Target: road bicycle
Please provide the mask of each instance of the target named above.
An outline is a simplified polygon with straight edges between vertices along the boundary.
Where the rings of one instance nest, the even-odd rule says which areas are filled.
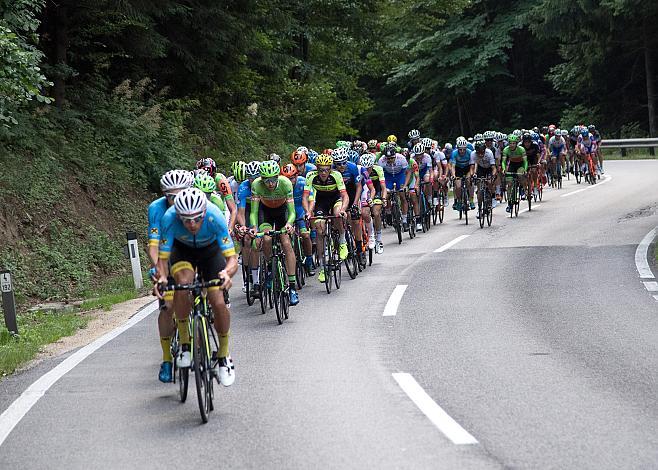
[[[398,242],[400,245],[402,242],[402,218],[400,198],[400,191],[393,189],[388,191],[389,203],[391,215],[392,224],[397,234]]]
[[[272,237],[272,251],[271,256],[265,263],[267,275],[267,283],[271,282],[271,288],[269,285],[265,286],[268,291],[268,298],[274,306],[278,324],[282,324],[284,320],[289,319],[289,306],[290,296],[288,274],[286,269],[285,256],[281,242],[281,235],[289,233],[284,229],[279,230],[272,230],[256,233],[254,238]],[[264,254],[261,253],[264,259]]]
[[[511,177],[512,183],[510,189],[508,192],[507,199],[508,204],[512,209],[510,212],[510,216],[511,218],[515,216],[518,217],[520,201],[520,192],[519,175],[516,173],[506,173],[506,180]]]
[[[478,177],[477,180],[478,216],[480,227],[483,228],[486,220],[487,225],[491,227],[493,209],[492,198],[493,196],[489,188],[492,180],[492,177]]]
[[[335,226],[336,223],[344,223],[344,218],[340,216],[325,215],[320,211],[316,211],[315,215],[308,219],[312,221],[324,221],[326,225],[323,237],[324,243],[324,252],[318,254],[321,261],[319,264],[325,275],[325,279],[324,283],[327,294],[331,293],[333,283],[336,289],[340,289],[342,278],[342,262],[339,253],[340,236],[338,230]]]
[[[422,225],[424,234],[430,230],[431,222],[431,218],[433,211],[432,201],[428,199],[424,191],[424,186],[433,184],[430,182],[423,182],[420,184],[419,195],[419,205],[421,220]]]
[[[461,191],[459,213],[459,220],[462,220],[463,217],[467,226],[468,224],[468,214],[470,207],[469,194],[469,190],[470,178],[465,175],[460,177],[461,181]]]
[[[299,228],[297,226],[294,233],[291,237],[291,241],[296,261],[296,267],[295,269],[298,289],[302,289],[305,284],[306,277],[310,275],[304,262],[306,257],[304,253],[302,238],[299,232]]]
[[[197,393],[198,403],[203,424],[208,422],[209,413],[214,410],[213,400],[214,398],[213,379],[219,379],[215,373],[219,366],[219,360],[216,355],[219,347],[216,333],[212,325],[213,321],[213,315],[206,298],[205,289],[212,287],[221,287],[224,281],[216,280],[202,283],[197,277],[192,284],[177,284],[158,287],[161,293],[169,291],[191,291],[193,298],[193,308],[191,314],[190,329],[192,365],[194,373]],[[185,389],[180,392],[182,402],[187,396],[187,379],[183,376],[181,381],[181,368],[178,368],[180,389]],[[178,340],[176,351],[178,354]]]

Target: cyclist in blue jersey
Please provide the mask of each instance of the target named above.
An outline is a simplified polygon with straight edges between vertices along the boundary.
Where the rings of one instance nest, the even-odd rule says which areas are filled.
[[[281,169],[281,175],[290,179],[293,184],[293,194],[295,203],[296,225],[302,240],[302,246],[305,257],[305,264],[310,276],[315,274],[314,269],[312,251],[312,244],[302,201],[306,184],[306,178],[298,175],[297,169],[294,164],[289,164]],[[312,189],[311,187],[309,197],[312,201]]]
[[[454,210],[461,210],[461,178],[466,176],[467,189],[469,194],[469,203],[470,209],[475,209],[474,198],[474,192],[470,177],[473,175],[475,167],[475,160],[473,157],[473,150],[470,151],[468,141],[463,137],[459,137],[456,142],[456,148],[452,153],[450,162],[455,180],[455,203],[452,205]]]
[[[295,167],[299,176],[305,177],[311,171],[316,170],[316,166],[308,161],[308,154],[304,151],[297,150],[292,153],[290,158],[292,163]]]
[[[258,252],[252,249],[252,244],[253,238],[249,232],[246,222],[247,218],[246,214],[250,214],[251,192],[251,185],[255,179],[259,177],[260,173],[260,161],[252,161],[245,166],[245,175],[246,179],[240,184],[238,191],[238,199],[239,203],[237,221],[239,227],[237,231],[238,237],[242,239],[242,245],[241,249],[243,265],[245,262],[252,272],[252,280],[258,280],[258,265],[259,261]],[[251,291],[255,295],[259,294],[252,288]],[[246,285],[243,288],[243,292],[247,292]],[[246,283],[247,279],[242,280]]]
[[[387,190],[405,191],[407,187],[406,184],[408,175],[411,171],[409,163],[405,157],[396,150],[395,146],[388,146],[384,148],[383,154],[378,163],[382,168],[385,178],[385,186]],[[400,197],[400,206],[402,217],[404,232],[408,229],[407,225],[408,205],[407,197]],[[391,223],[389,218],[389,224]]]
[[[151,277],[155,282],[159,255],[159,248],[161,236],[161,221],[166,212],[173,204],[176,195],[181,191],[190,187],[194,181],[192,173],[182,170],[171,170],[163,175],[160,182],[164,196],[152,202],[148,208],[148,253],[151,263],[151,267],[149,271]],[[158,327],[163,357],[159,373],[159,380],[163,382],[171,382],[172,376],[173,358],[171,354],[171,341],[177,325],[174,320],[173,302],[174,292],[168,292],[160,302],[160,311],[158,319]],[[189,342],[189,334],[186,327],[182,334],[186,334]]]
[[[333,151],[332,157],[335,169],[341,173],[349,200],[350,224],[354,235],[357,253],[362,253],[362,235],[360,229],[359,222],[361,215],[360,208],[361,194],[363,187],[364,179],[358,168],[355,164],[348,160],[349,156],[349,151],[345,149],[339,148]]]
[[[169,268],[169,259],[171,263],[171,274],[177,284],[190,284],[194,282],[196,271],[202,280],[207,281],[219,280],[224,281],[222,287],[210,287],[207,291],[207,297],[214,313],[214,325],[219,335],[219,369],[217,373],[223,386],[231,386],[235,379],[234,366],[229,351],[230,313],[221,290],[229,290],[238,267],[237,257],[224,215],[218,207],[213,204],[208,205],[206,195],[197,188],[190,188],[182,191],[176,196],[173,207],[169,208],[162,219],[162,237],[160,243],[158,270],[158,284],[166,286],[168,282]],[[191,296],[185,291],[176,291],[174,297],[174,309],[181,329],[184,325],[192,308]],[[182,356],[177,363],[180,367],[191,367],[190,343],[181,339]],[[156,284],[153,294],[163,298]]]

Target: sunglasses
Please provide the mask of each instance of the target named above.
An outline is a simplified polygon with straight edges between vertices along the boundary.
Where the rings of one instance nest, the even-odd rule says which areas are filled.
[[[198,223],[203,220],[204,216],[203,214],[198,216],[192,217],[184,217],[182,216],[180,217],[183,223]]]
[[[341,163],[336,163],[335,166],[338,167],[343,167],[347,166],[347,162],[343,162]]]
[[[264,183],[274,184],[278,182],[278,177],[270,177],[268,178],[263,179]]]
[[[329,173],[331,169],[327,167],[323,167],[325,168],[318,168],[318,172],[321,173]]]

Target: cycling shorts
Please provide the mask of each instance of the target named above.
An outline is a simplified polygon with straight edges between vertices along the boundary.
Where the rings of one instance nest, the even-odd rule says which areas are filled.
[[[507,173],[514,173],[516,174],[521,167],[522,169],[524,165],[523,162],[509,162]]]
[[[314,209],[315,213],[321,212],[325,215],[333,215],[333,208],[341,205],[342,199],[339,193],[335,192],[322,192],[318,191],[315,195],[315,207]]]
[[[476,175],[478,178],[487,177],[491,176],[493,172],[493,167],[486,168],[479,166],[477,166]]]
[[[406,179],[406,175],[404,171],[394,175],[387,173],[385,175],[386,186],[387,190],[393,190],[394,186],[399,190],[404,184]]]
[[[174,239],[170,260],[172,268],[171,272],[174,277],[177,272],[186,269],[192,270],[196,269],[200,277],[206,282],[218,279],[218,273],[226,268],[226,262],[221,252],[219,243],[214,242],[205,247],[197,248],[190,247]],[[218,286],[208,288],[208,291],[219,290]]]
[[[455,175],[453,175],[457,178],[460,178],[467,175],[470,169],[470,166],[464,167],[455,166]]]
[[[265,228],[272,228],[276,230],[280,230],[284,228],[287,223],[287,207],[285,204],[276,208],[270,208],[260,203],[259,210],[259,221],[260,219],[259,229],[261,230]]]

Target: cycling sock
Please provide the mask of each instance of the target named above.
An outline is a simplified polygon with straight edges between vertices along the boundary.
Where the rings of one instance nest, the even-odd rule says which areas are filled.
[[[190,340],[189,325],[189,319],[185,318],[184,320],[176,319],[181,344],[188,344],[192,341]]]
[[[291,289],[295,289],[296,285],[296,275],[288,275],[289,286]]]
[[[373,236],[374,232],[374,224],[372,220],[371,221],[368,227],[368,232],[371,237]]]
[[[345,234],[344,232],[339,235],[339,243],[342,244],[346,243]]]
[[[356,251],[357,253],[361,253],[363,250],[362,240],[357,240],[355,241],[356,245]]]
[[[402,219],[405,223],[407,219],[407,213],[402,213]]]
[[[254,284],[258,284],[259,282],[259,268],[253,268],[251,269],[252,275],[252,280]]]
[[[166,362],[172,362],[173,360],[171,353],[171,337],[161,337],[160,339],[163,355],[163,361]]]
[[[223,358],[227,357],[229,354],[229,341],[230,331],[225,334],[219,334],[219,350],[218,355]]]
[[[382,238],[382,232],[383,231],[379,230],[375,233],[375,237],[377,242],[381,242]]]

